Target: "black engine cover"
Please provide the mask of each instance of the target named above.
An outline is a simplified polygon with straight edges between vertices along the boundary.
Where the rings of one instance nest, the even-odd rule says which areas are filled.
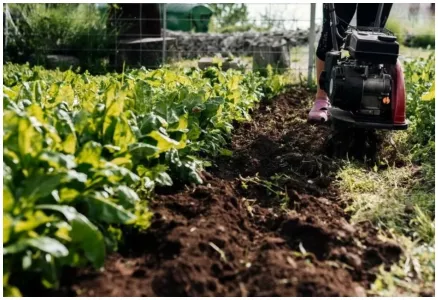
[[[387,71],[385,66],[394,65],[397,61],[399,50],[399,46],[394,35],[385,29],[367,28],[353,29],[347,36],[345,42],[344,50],[348,50],[350,57],[342,58],[341,51],[334,50],[326,53],[325,64],[325,68],[320,77],[319,81],[319,85],[327,94],[333,106],[352,114],[357,119],[364,118],[376,122],[386,122],[391,121],[392,81],[391,75]]]
[[[356,115],[371,118],[389,118],[391,107],[390,102],[392,83],[392,78],[386,71],[383,65],[359,64],[357,60],[350,58],[344,59],[338,62],[333,56],[328,55],[336,64],[328,67],[321,75],[320,81],[320,85],[327,93],[333,106],[337,107],[343,110],[349,111]]]
[[[349,53],[352,58],[363,61],[379,64],[395,64],[399,54],[399,45],[396,40],[396,37],[386,30],[380,29],[379,31],[371,30],[353,30],[348,36],[345,43],[345,48]]]

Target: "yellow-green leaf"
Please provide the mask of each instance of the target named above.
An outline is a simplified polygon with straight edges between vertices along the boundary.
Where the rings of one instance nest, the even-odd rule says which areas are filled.
[[[76,144],[77,140],[75,135],[74,133],[70,133],[62,143],[64,152],[70,154],[74,154],[76,150]]]
[[[15,224],[14,229],[15,232],[18,233],[25,231],[30,231],[40,226],[41,225],[48,223],[54,220],[54,219],[55,218],[46,216],[42,211],[36,211],[33,213],[27,213],[26,216],[26,220],[19,221]]]
[[[8,212],[12,210],[14,203],[14,199],[13,195],[8,187],[4,183],[3,188],[3,211],[6,212],[4,211]]]
[[[9,214],[3,214],[3,244],[7,243],[9,241],[13,222],[13,220]]]
[[[18,94],[17,92],[8,87],[4,86],[3,87],[3,94],[8,97],[10,98],[8,99],[15,100]]]
[[[92,165],[92,166],[97,168],[99,165],[100,157],[102,150],[102,146],[98,143],[94,141],[89,141],[84,145],[79,154],[77,157],[77,163],[79,164],[84,163]]]
[[[120,118],[115,127],[113,138],[114,144],[122,149],[120,150],[123,151],[127,150],[128,146],[136,141],[136,140],[135,136],[130,127],[125,117],[121,117],[123,118]]]
[[[132,166],[132,162],[130,157],[119,157],[114,159],[110,162],[112,163],[119,166],[124,166],[128,168],[129,170]]]
[[[75,96],[73,88],[68,84],[64,84],[66,85],[61,86],[55,100],[55,103],[59,103],[65,101],[70,107],[73,103],[74,101],[74,96]]]
[[[171,149],[177,147],[179,143],[164,135],[158,131],[157,132],[156,130],[147,135],[151,137],[157,142],[156,148],[157,147],[160,153],[169,151]]]
[[[44,123],[45,122],[44,117],[44,113],[40,105],[33,103],[35,104],[31,104],[28,108],[27,106],[26,110],[28,113],[30,115],[36,118],[40,123]]]
[[[186,115],[181,116],[179,120],[178,127],[175,129],[181,131],[183,130],[186,130],[188,126],[188,114],[184,114]]]
[[[177,79],[178,79],[176,74],[174,73],[176,72],[166,71],[163,77],[164,77],[164,81],[165,83],[169,83],[177,81]]]
[[[106,112],[103,127],[103,131],[104,135],[106,135],[108,129],[115,120],[115,118],[120,116],[122,114],[123,110],[123,101],[121,100],[116,100],[111,103]]]
[[[72,228],[68,223],[64,222],[63,222],[57,226],[58,228],[59,229],[55,232],[55,236],[61,239],[69,242],[71,241],[70,232]]]
[[[230,91],[232,91],[238,88],[239,87],[239,83],[241,79],[242,78],[238,75],[233,75],[230,80],[228,84],[228,89],[229,87]]]
[[[19,130],[18,135],[18,144],[20,153],[23,157],[29,154],[33,157],[37,156],[43,148],[42,141],[43,143],[43,137],[31,123],[28,119],[23,118],[19,121],[18,130]]]
[[[426,101],[430,101],[435,99],[435,81],[434,81],[431,87],[427,93],[422,96],[422,100]]]
[[[80,191],[79,193],[76,189],[65,188],[62,188],[59,192],[60,199],[62,203],[69,202],[73,201],[76,197],[80,195]]]
[[[4,286],[4,297],[22,297],[22,295],[17,287],[9,285],[5,285],[7,286]]]

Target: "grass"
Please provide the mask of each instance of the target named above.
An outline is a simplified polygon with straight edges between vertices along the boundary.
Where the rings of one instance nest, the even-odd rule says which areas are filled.
[[[381,230],[382,234],[381,239],[390,239],[402,247],[403,254],[399,262],[388,271],[381,268],[378,276],[368,293],[378,296],[418,296],[424,292],[433,293],[434,282],[435,252],[434,247],[435,237],[434,214],[434,204],[435,195],[434,190],[426,189],[422,186],[418,172],[414,166],[410,165],[400,168],[391,167],[382,171],[376,171],[357,164],[349,163],[339,173],[339,184],[344,198],[353,200],[346,209],[352,214],[352,223],[370,222]]]
[[[402,62],[408,58],[412,59],[413,58],[417,58],[415,59],[421,58],[425,59],[431,55],[434,51],[434,49],[426,48],[414,47],[410,47],[402,45],[400,47],[400,59]]]
[[[417,296],[423,293],[433,293],[434,281],[435,235],[434,212],[435,206],[434,167],[429,163],[418,164],[413,163],[414,153],[409,154],[410,147],[406,144],[409,140],[406,132],[399,132],[392,136],[395,145],[404,157],[404,166],[398,167],[389,165],[386,169],[373,168],[357,163],[348,162],[338,173],[338,182],[343,198],[349,203],[346,209],[351,215],[351,223],[370,222],[380,230],[382,234],[381,238],[392,240],[401,246],[403,250],[401,260],[387,271],[382,268],[369,293],[378,296]]]
[[[339,173],[339,185],[345,199],[349,199],[347,210],[351,213],[352,223],[370,222],[382,231],[382,239],[392,239],[404,249],[403,254],[400,261],[388,270],[381,269],[380,273],[369,293],[378,296],[417,296],[434,294],[435,242],[435,178],[434,174],[435,132],[435,92],[434,83],[435,77],[434,54],[426,58],[422,57],[404,62],[404,70],[407,99],[407,116],[410,122],[409,130],[402,132],[392,133],[386,137],[386,141],[380,154],[381,160],[385,161],[386,169],[377,167],[372,168],[356,163],[348,163]],[[397,166],[392,162],[398,162]]]
[[[430,216],[433,215],[435,194],[433,190],[425,190],[420,184],[414,174],[417,170],[412,164],[401,168],[396,168],[392,167],[381,171],[375,171],[359,165],[350,163],[340,171],[339,175],[340,179],[339,185],[345,197],[353,199],[353,202],[348,206],[347,211],[352,212],[352,223],[358,223],[369,221],[378,227],[384,229],[392,229],[395,233],[409,236],[412,238],[417,238],[426,243],[432,243],[434,240],[434,230],[433,223]]]

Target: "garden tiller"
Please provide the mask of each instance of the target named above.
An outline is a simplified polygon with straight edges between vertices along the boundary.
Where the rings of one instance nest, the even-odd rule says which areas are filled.
[[[382,2],[378,7],[376,19],[373,27],[349,27],[344,38],[337,30],[337,18],[334,4],[329,4],[333,50],[326,53],[325,68],[319,79],[319,85],[327,94],[332,105],[329,109],[329,114],[334,131],[340,130],[346,134],[345,129],[376,130],[374,129],[403,130],[408,128],[405,116],[405,93],[404,78],[398,57],[399,53],[399,45],[396,38],[391,32],[380,26],[383,7]],[[341,50],[346,50],[349,55],[342,57]],[[342,41],[340,47],[336,37]]]
[[[326,54],[325,69],[322,73],[319,80],[320,86],[327,94],[333,107],[329,109],[331,118],[334,122],[339,121],[344,122],[356,127],[394,130],[407,128],[405,117],[405,94],[404,79],[400,64],[398,60],[399,46],[394,35],[389,31],[380,27],[383,4],[380,3],[374,27],[365,27],[349,28],[345,38],[340,35],[337,29],[337,17],[335,11],[334,4],[329,4],[331,24],[331,30],[333,49]],[[347,50],[349,54],[346,58],[341,56],[341,49]],[[344,42],[339,48],[336,36]]]

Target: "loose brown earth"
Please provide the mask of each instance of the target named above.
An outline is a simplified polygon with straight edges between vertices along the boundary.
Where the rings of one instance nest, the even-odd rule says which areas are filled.
[[[334,174],[340,164],[325,156],[324,141],[330,128],[310,126],[305,121],[311,95],[304,89],[295,89],[279,97],[270,105],[262,105],[253,115],[254,121],[239,126],[235,131],[231,145],[233,156],[218,159],[215,166],[205,174],[206,185],[161,193],[149,204],[155,213],[151,228],[145,233],[128,235],[126,243],[118,253],[109,256],[102,271],[80,270],[64,279],[60,294],[87,296],[363,296],[375,278],[377,268],[382,264],[387,266],[398,259],[401,251],[398,246],[378,241],[376,231],[366,224],[354,227],[348,223],[349,216],[343,211],[345,204],[341,200],[334,182]],[[275,174],[284,174],[282,186],[289,199],[288,203],[282,206],[282,201],[261,185],[251,184],[244,190],[240,177],[256,176],[267,180]]]

